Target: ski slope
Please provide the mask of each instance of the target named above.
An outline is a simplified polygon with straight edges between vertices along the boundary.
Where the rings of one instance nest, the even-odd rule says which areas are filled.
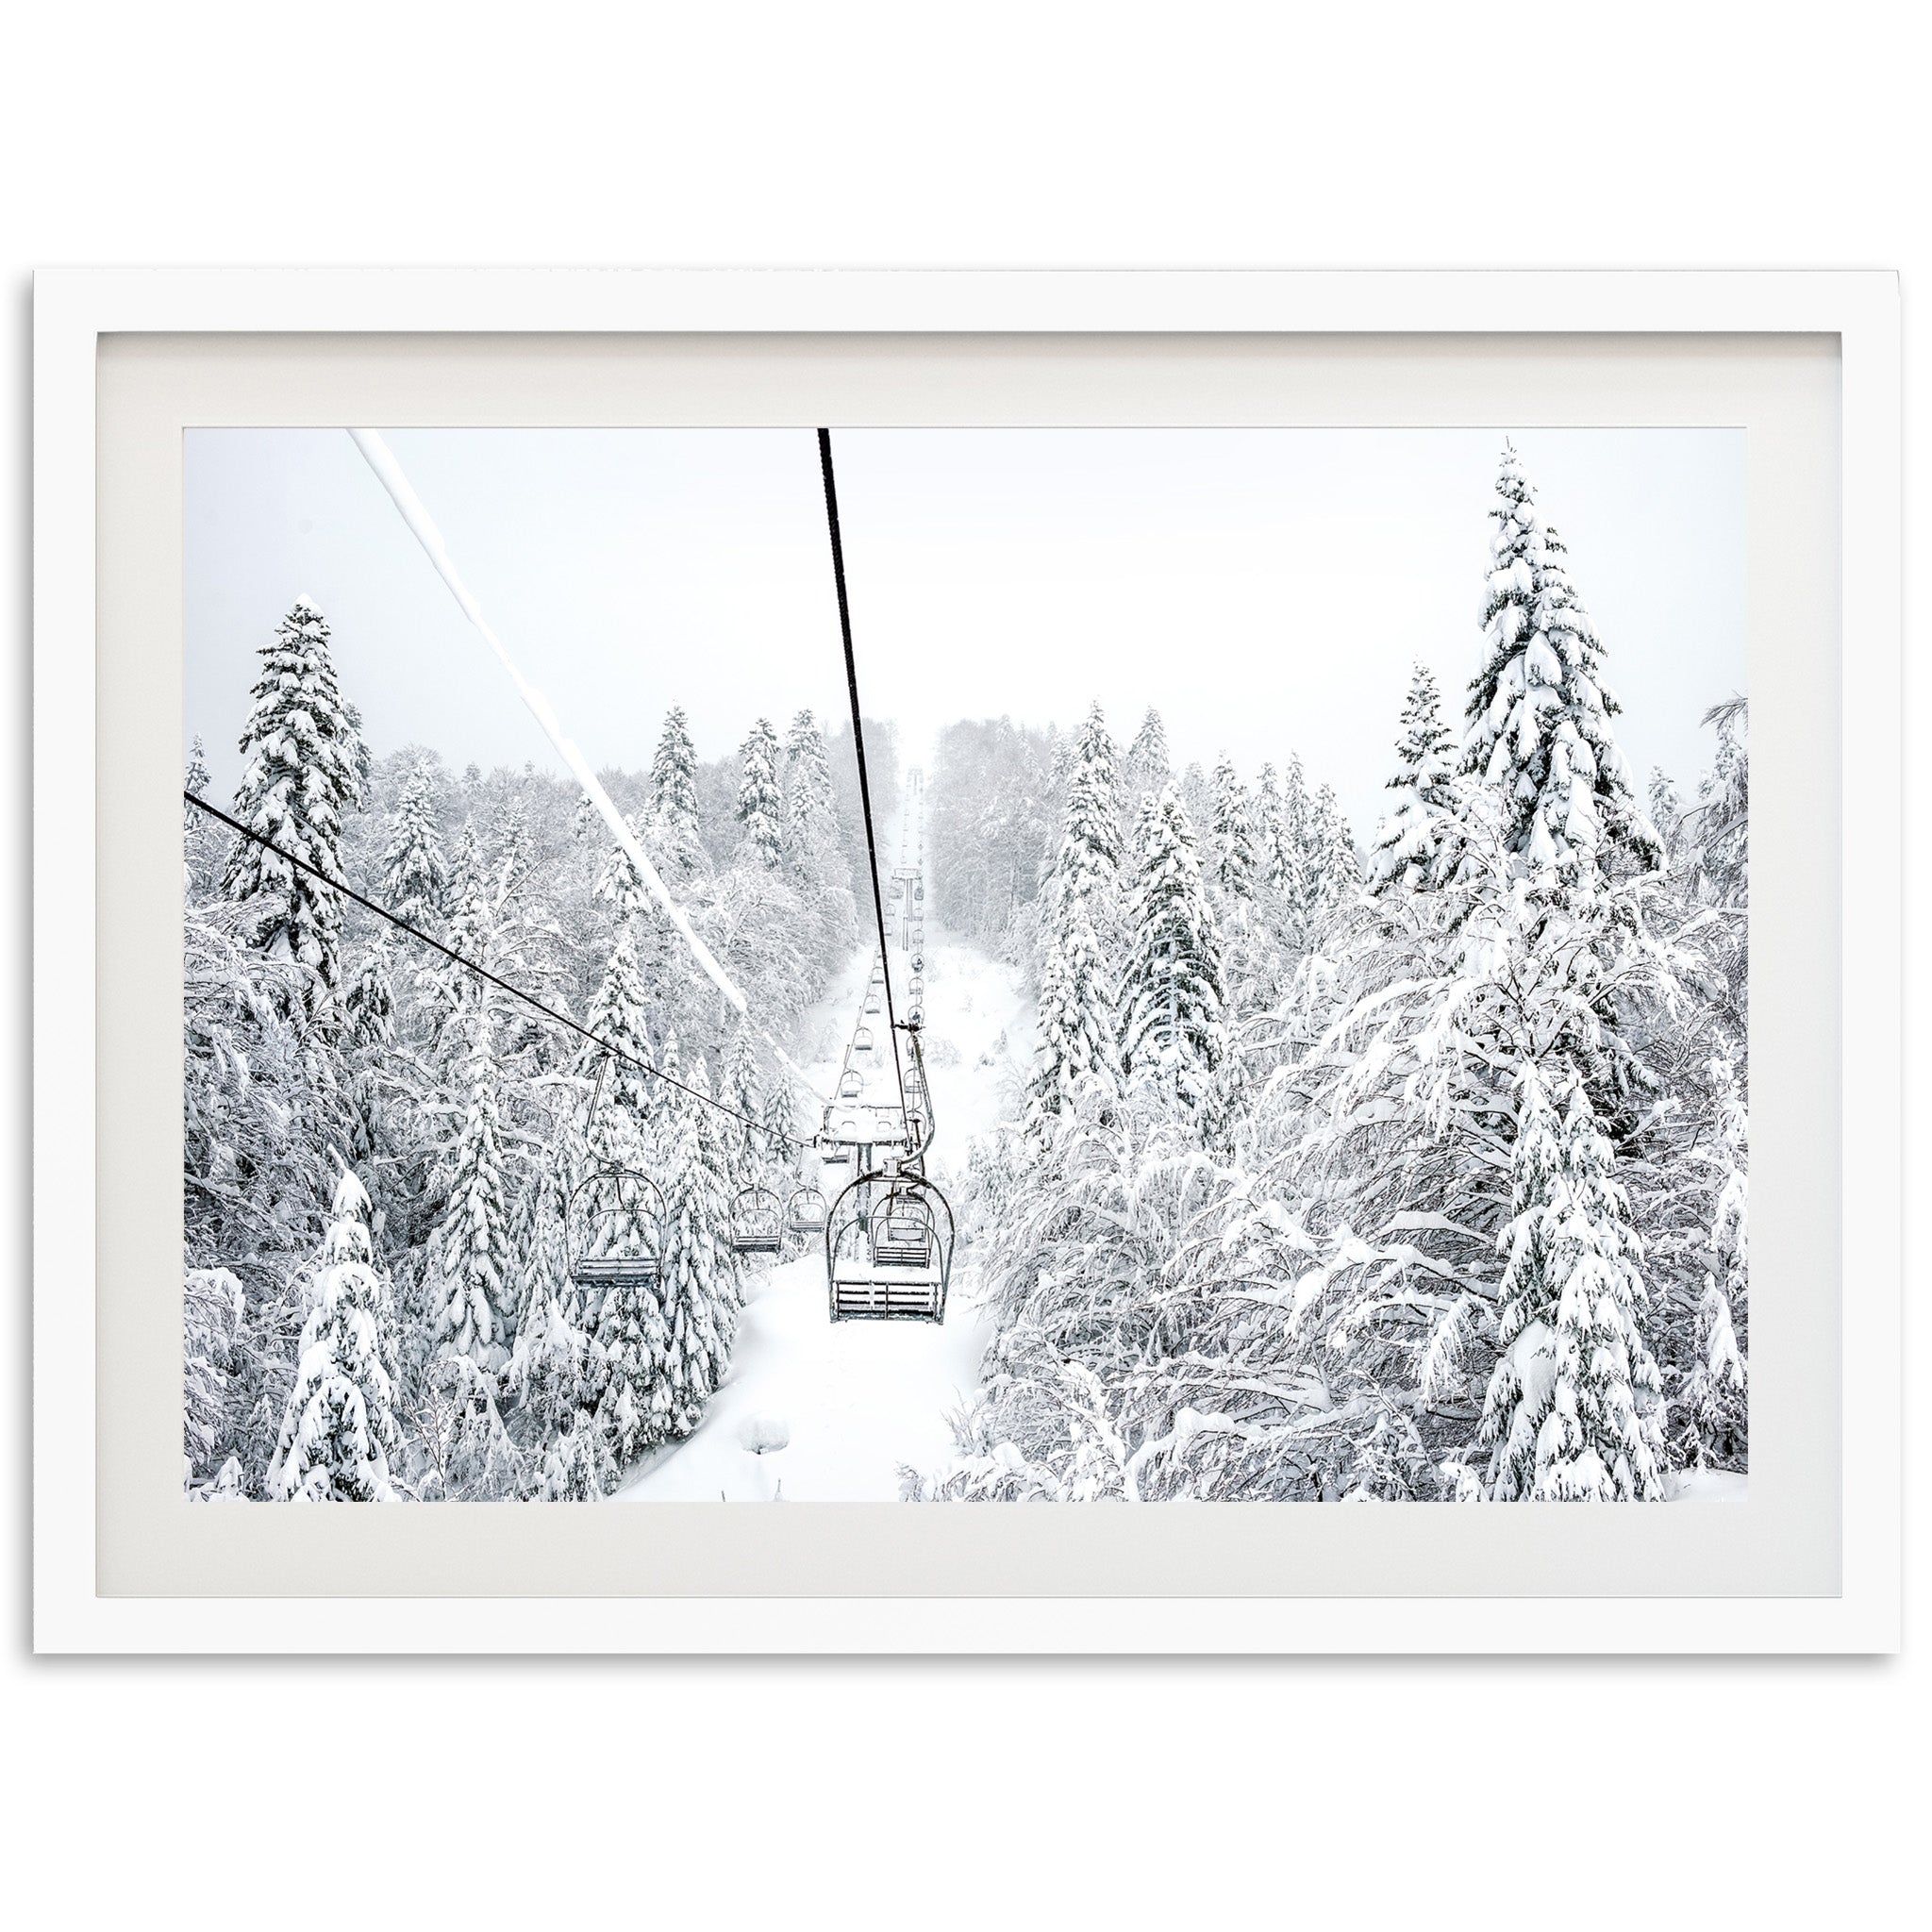
[[[971,1257],[963,1246],[957,1257],[945,1323],[857,1322],[830,1324],[822,1243],[799,1258],[753,1268],[732,1367],[697,1432],[646,1460],[614,1501],[894,1500],[903,1466],[929,1473],[952,1453],[949,1419],[975,1386],[990,1332],[974,1308]],[[992,962],[974,946],[950,940],[928,918],[924,1001],[927,1070],[937,1132],[929,1172],[949,1191],[971,1139],[1013,1115],[1032,1044],[1033,1008],[1014,969]],[[863,994],[874,947],[865,944],[800,1029],[806,1070],[820,1091],[833,1092]],[[869,1024],[879,1045],[866,1070],[866,1099],[886,1100],[896,1092],[882,1013]],[[892,955],[893,991],[904,1013],[906,954]],[[780,1439],[786,1446],[758,1453],[750,1445]]]

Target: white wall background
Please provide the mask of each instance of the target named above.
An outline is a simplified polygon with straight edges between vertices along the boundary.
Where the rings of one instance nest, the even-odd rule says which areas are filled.
[[[6,1429],[8,1900],[22,1924],[429,1924],[483,1914],[500,1924],[961,1924],[974,1907],[1016,1924],[1158,1924],[1239,1912],[1250,1923],[1488,1924],[1560,1911],[1570,1924],[1896,1924],[1923,1904],[1924,1655],[1887,1664],[891,1665],[33,1664],[26,1652],[25,989],[28,270],[49,263],[612,263],[883,266],[1896,266],[1907,273],[1908,480],[1924,442],[1923,109],[1906,8],[1856,3],[1784,15],[1681,2],[1517,15],[1491,5],[1291,9],[1278,5],[676,8],[630,4],[508,9],[344,2],[325,9],[31,8],[10,28],[0,167],[10,378],[0,392],[10,820],[0,897],[24,912],[1,956],[9,1280]],[[317,1774],[366,1747],[391,1804],[351,1857],[319,1849],[352,1807]],[[1925,522],[1909,507],[1907,583],[1924,574]],[[1912,1021],[1907,1090],[1926,1091],[1923,1028]],[[1915,1322],[1907,1374],[1924,1387],[1924,1321]],[[1924,1639],[1908,1549],[1908,1646]],[[853,1817],[861,1790],[894,1829]]]

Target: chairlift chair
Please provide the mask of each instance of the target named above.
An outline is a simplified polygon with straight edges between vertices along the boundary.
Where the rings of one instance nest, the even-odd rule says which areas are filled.
[[[655,1285],[661,1275],[665,1205],[661,1192],[646,1175],[606,1163],[587,1175],[574,1188],[565,1204],[566,1252],[570,1277],[579,1286],[603,1290],[628,1285]]]
[[[842,1099],[858,1098],[863,1091],[863,1078],[857,1069],[847,1069],[842,1074],[839,1089],[839,1097]]]
[[[830,1320],[921,1320],[942,1324],[955,1237],[953,1216],[941,1191],[929,1180],[902,1169],[895,1173],[876,1172],[855,1178],[835,1202],[825,1227]]]
[[[786,1210],[786,1226],[789,1233],[802,1237],[822,1233],[825,1224],[828,1205],[822,1191],[808,1185],[794,1191],[788,1201]]]
[[[852,1043],[854,1052],[870,1052],[874,1050],[874,1041],[871,1028],[861,1025],[856,1029]]]
[[[782,1243],[783,1217],[778,1198],[763,1188],[749,1186],[739,1192],[732,1205],[729,1240],[731,1247],[739,1254],[778,1254]]]

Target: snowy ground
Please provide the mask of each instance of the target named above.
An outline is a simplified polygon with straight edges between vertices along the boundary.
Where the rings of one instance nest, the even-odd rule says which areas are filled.
[[[730,1373],[696,1434],[646,1462],[617,1500],[890,1500],[898,1497],[901,1465],[930,1473],[953,1447],[947,1420],[974,1388],[989,1332],[973,1308],[970,1263],[956,1266],[945,1323],[829,1322],[822,1246],[799,1257],[755,1270]],[[1013,969],[996,964],[973,946],[949,940],[927,919],[924,986],[925,1051],[937,1134],[931,1171],[939,1180],[962,1168],[969,1141],[1012,1114],[1031,1049],[1032,1004]],[[856,1024],[874,948],[867,943],[799,1030],[807,1072],[823,1092],[834,1091],[845,1046]],[[895,1091],[882,1014],[870,1024],[877,1044],[867,1077],[867,1097],[884,1100]],[[907,958],[894,945],[893,991],[904,1011]],[[786,1447],[755,1454],[748,1443],[783,1437]]]

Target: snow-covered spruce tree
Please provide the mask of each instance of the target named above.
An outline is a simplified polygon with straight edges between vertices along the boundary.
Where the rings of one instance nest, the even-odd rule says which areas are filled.
[[[449,867],[441,846],[434,777],[426,758],[414,769],[391,821],[389,837],[377,878],[377,897],[395,916],[421,929],[434,932],[446,908],[450,884]]]
[[[1470,687],[1459,770],[1484,779],[1506,802],[1508,842],[1530,874],[1549,874],[1557,886],[1589,889],[1618,865],[1650,867],[1658,857],[1655,833],[1644,817],[1610,722],[1621,708],[1602,680],[1602,646],[1568,576],[1562,546],[1536,509],[1534,492],[1512,450],[1506,446],[1499,474],[1484,621],[1485,658]]]
[[[729,1178],[719,1114],[698,1098],[680,1094],[673,1115],[666,1172],[666,1228],[662,1305],[667,1336],[663,1366],[665,1427],[672,1440],[683,1439],[697,1427],[728,1366],[741,1298],[736,1257],[729,1244]],[[710,1096],[703,1058],[693,1054],[686,1079],[696,1095]]]
[[[380,1049],[390,1045],[395,1037],[396,1014],[389,928],[379,930],[368,945],[343,1000],[346,1027],[345,1046]]]
[[[438,1336],[443,1353],[464,1356],[485,1371],[494,1372],[506,1360],[515,1266],[509,1249],[509,1212],[500,1139],[498,1069],[492,1050],[488,1006],[479,1003],[469,1038],[467,1108],[446,1182],[447,1208],[436,1240],[439,1290]]]
[[[784,826],[784,804],[777,777],[778,741],[770,721],[759,717],[742,746],[741,757],[741,772],[737,814],[743,830],[743,843],[757,863],[771,870],[781,862]]]
[[[703,869],[705,858],[695,785],[696,755],[686,715],[681,707],[673,707],[667,713],[651,768],[653,844],[667,881],[689,879]]]
[[[1175,787],[1171,785],[1144,807],[1137,832],[1138,859],[1131,915],[1132,939],[1124,987],[1126,1012],[1123,1058],[1129,1078],[1150,1078],[1185,1112],[1208,1126],[1219,1114],[1219,1075],[1228,1049],[1223,1021],[1224,991],[1219,927],[1203,885],[1192,823]]]
[[[1748,1250],[1748,1116],[1730,1055],[1722,1052],[1709,1063],[1710,1085],[1717,1097],[1717,1133],[1700,1161],[1711,1207],[1702,1291],[1698,1302],[1694,1357],[1676,1386],[1671,1405],[1673,1447],[1681,1465],[1744,1469],[1747,1446]]]
[[[382,1343],[389,1287],[374,1262],[367,1192],[345,1164],[335,1193],[332,1217],[299,1346],[296,1373],[268,1474],[268,1493],[279,1500],[370,1502],[394,1501],[390,1466],[400,1441],[391,1408],[394,1371]]]
[[[586,1022],[591,1033],[612,1052],[587,1045],[578,1071],[596,1084],[595,1107],[589,1128],[589,1151],[595,1163],[634,1170],[643,1166],[646,1149],[652,1144],[662,1089],[644,1069],[659,1063],[653,1055],[647,1028],[647,992],[636,959],[633,920],[621,920],[603,978],[591,1001]]]
[[[1420,661],[1415,666],[1403,711],[1394,771],[1386,787],[1391,794],[1389,809],[1375,836],[1370,865],[1371,889],[1424,890],[1433,880],[1439,820],[1450,801],[1449,778],[1455,764],[1454,741],[1441,716],[1440,694],[1433,672]]]
[[[1317,791],[1309,814],[1308,840],[1311,855],[1307,876],[1314,908],[1325,913],[1351,899],[1362,884],[1362,868],[1353,835],[1331,786],[1324,784]]]
[[[1128,752],[1123,775],[1125,806],[1136,816],[1147,797],[1158,795],[1172,781],[1171,757],[1162,719],[1156,708],[1149,707]]]
[[[1054,869],[1052,886],[1058,897],[1078,899],[1096,933],[1110,937],[1117,924],[1118,878],[1124,854],[1117,796],[1117,758],[1098,702],[1092,703],[1080,729],[1066,750],[1063,832]]]
[[[1503,1351],[1488,1389],[1479,1441],[1492,1446],[1489,1491],[1498,1500],[1657,1500],[1662,1496],[1661,1386],[1640,1324],[1647,1297],[1638,1268],[1642,1253],[1623,1188],[1612,1178],[1612,1147],[1599,1127],[1583,1081],[1568,1079],[1566,1114],[1559,1125],[1539,1071],[1531,1064],[1517,1081],[1518,1121],[1512,1161],[1512,1218],[1504,1237],[1508,1258],[1500,1288],[1499,1340]]]
[[[342,903],[338,891],[288,862],[291,857],[314,867],[330,879],[342,877],[342,819],[359,799],[364,756],[354,711],[341,694],[329,646],[330,630],[319,611],[300,598],[260,652],[261,661],[240,746],[245,763],[232,815],[278,848],[275,852],[251,839],[237,838],[227,858],[223,891],[244,910],[243,943],[305,969],[305,1008],[313,1015],[339,987]]]
[[[749,1024],[742,1021],[734,1025],[721,1073],[718,1097],[741,1118],[718,1117],[718,1128],[725,1148],[728,1185],[733,1197],[744,1188],[770,1185],[770,1171],[779,1157],[760,1124],[766,1100]]]
[[[1290,828],[1286,808],[1275,769],[1272,762],[1265,762],[1258,773],[1253,806],[1253,815],[1258,876],[1264,885],[1298,908],[1303,891],[1299,846]]]
[[[1077,893],[1061,894],[1047,939],[1037,1007],[1038,1045],[1026,1092],[1026,1129],[1037,1143],[1049,1138],[1051,1123],[1082,1082],[1098,1081],[1108,1092],[1118,1092],[1121,1082],[1119,1002],[1110,969]]]
[[[1214,771],[1214,810],[1211,840],[1215,880],[1231,902],[1245,902],[1253,897],[1258,865],[1249,798],[1230,757],[1224,751]]]
[[[578,1291],[570,1276],[565,1217],[570,1170],[568,1153],[553,1147],[537,1159],[518,1214],[517,1241],[519,1285],[514,1344],[503,1378],[504,1392],[517,1403],[519,1430],[529,1452],[541,1457],[546,1443],[574,1424],[578,1405],[599,1393]]]

